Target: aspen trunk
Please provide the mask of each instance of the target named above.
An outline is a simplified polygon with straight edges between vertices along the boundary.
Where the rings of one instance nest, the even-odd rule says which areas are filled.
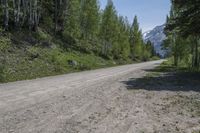
[[[197,59],[199,59],[198,55],[199,57],[199,53],[198,46],[199,40],[200,39],[196,38],[195,47],[194,60],[194,67],[197,68],[199,64],[199,60]]]
[[[8,30],[9,23],[8,25],[9,21],[9,14],[8,5],[8,1],[7,0],[3,0],[2,2],[3,8],[3,21],[5,30]]]
[[[21,6],[21,0],[13,0],[13,7],[14,21],[14,28],[17,29],[20,27],[20,20]]]
[[[21,0],[18,0],[17,11],[15,23],[17,24],[15,24],[17,27],[18,29],[20,25],[20,19],[21,5]]]
[[[62,32],[64,28],[65,13],[65,12],[67,8],[67,0],[54,0],[54,9],[55,7],[54,11],[54,15],[55,27],[55,33],[60,32]]]
[[[58,0],[53,1],[55,2],[54,16],[55,22],[55,28],[54,26],[55,30],[55,34],[57,32],[58,18]]]

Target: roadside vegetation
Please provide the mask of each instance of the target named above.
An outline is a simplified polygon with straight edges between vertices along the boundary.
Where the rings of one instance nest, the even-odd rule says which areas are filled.
[[[179,67],[186,67],[191,71],[199,71],[200,69],[200,24],[199,26],[200,20],[200,12],[199,14],[200,8],[200,2],[195,0],[189,0],[191,1],[185,0],[181,1],[177,0],[172,0],[171,10],[168,17],[167,18],[165,32],[167,36],[167,38],[164,42],[163,47],[168,51],[168,55],[169,57],[173,57],[173,62],[174,66]]]
[[[42,1],[38,0],[21,0],[15,1],[4,0],[0,2],[0,62],[0,82],[6,82],[40,77],[52,75],[62,74],[70,72],[86,70],[123,64],[159,59],[156,55],[153,45],[149,41],[147,44],[143,41],[142,34],[136,15],[133,24],[129,23],[127,18],[118,14],[111,0],[109,0],[105,9],[100,11],[99,0],[87,0],[83,1],[79,0],[57,0],[53,1],[45,0]]]
[[[200,83],[199,81],[200,77],[200,73],[199,73],[195,71],[189,71],[187,67],[178,67],[174,66],[172,57],[154,69],[148,70],[144,70],[146,71],[146,75],[142,78],[138,79],[132,79],[130,82],[130,88],[135,87],[139,89],[156,90],[161,90],[180,91],[195,91],[199,92],[200,91],[199,89]]]

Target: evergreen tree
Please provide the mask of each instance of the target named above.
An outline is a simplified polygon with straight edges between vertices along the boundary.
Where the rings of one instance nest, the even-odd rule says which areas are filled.
[[[135,16],[133,22],[133,23],[130,30],[130,39],[131,51],[132,57],[133,59],[137,58],[135,59],[140,59],[142,54],[142,46],[143,44],[142,33],[139,28],[139,24],[137,18],[137,16]]]
[[[103,13],[102,18],[100,32],[100,37],[102,41],[102,53],[104,56],[109,58],[112,57],[112,53],[113,47],[114,47],[116,46],[117,36],[116,36],[119,32],[119,30],[117,26],[117,13],[113,4],[112,0],[108,0],[107,6],[106,7]]]
[[[64,32],[65,36],[68,36],[78,38],[80,37],[80,0],[69,0],[68,3],[67,9],[66,11],[65,26]]]
[[[80,19],[81,33],[83,38],[87,39],[91,39],[96,36],[98,32],[99,16],[99,5],[97,0],[81,0],[81,4]]]
[[[114,58],[118,58],[127,59],[129,57],[130,53],[129,35],[127,28],[128,26],[125,19],[121,16],[120,15],[117,21],[118,21],[117,31],[118,29],[118,39],[116,44],[115,42],[115,47],[113,48]]]
[[[146,48],[149,53],[150,53],[150,57],[156,56],[156,52],[155,51],[154,46],[150,40],[148,40],[146,44]]]
[[[100,12],[99,1],[97,0],[30,0],[0,0],[0,16],[1,18],[0,23],[3,29],[8,30],[5,32],[10,32],[10,30],[17,31],[24,31],[28,29],[30,38],[35,38],[32,40],[46,40],[40,44],[51,42],[48,40],[56,40],[60,46],[66,50],[74,49],[82,52],[93,53],[111,59],[124,60],[128,60],[132,55],[132,59],[142,59],[143,55],[143,51],[149,52],[150,48],[145,47],[142,37],[142,32],[140,31],[139,24],[137,20],[137,16],[135,16],[132,26],[129,23],[127,17],[119,16],[113,4],[112,0],[108,0],[107,6],[104,11]]]
[[[198,66],[199,68],[199,46],[198,41],[200,37],[200,33],[198,29],[199,25],[200,19],[199,20],[200,14],[199,15],[200,7],[199,9],[200,2],[198,1],[193,0],[189,1],[185,0],[181,1],[177,0],[172,0],[172,5],[170,13],[170,17],[167,20],[166,28],[165,29],[165,33],[167,34],[168,40],[165,45],[171,46],[170,47],[170,48],[174,57],[174,63],[177,67],[179,61],[183,54],[182,51],[191,51],[192,59],[192,66],[197,68]],[[182,42],[187,42],[187,38],[191,38],[194,40],[189,42],[190,43],[190,47],[186,47],[185,43]]]

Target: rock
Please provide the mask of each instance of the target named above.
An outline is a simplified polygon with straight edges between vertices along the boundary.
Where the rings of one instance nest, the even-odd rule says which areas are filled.
[[[46,40],[47,41],[42,41],[41,43],[42,47],[46,47],[51,48],[52,43],[51,42]]]
[[[117,64],[114,60],[113,63],[113,65],[116,65]]]
[[[24,40],[33,46],[37,44],[38,42],[38,40],[33,37],[29,36],[27,36],[27,38],[26,36]]]
[[[9,130],[9,133],[13,133],[15,131],[13,130]]]
[[[68,65],[75,66],[79,65],[78,64],[78,62],[74,60],[68,60]]]
[[[180,131],[180,130],[176,125],[176,131]]]
[[[164,127],[167,125],[163,124],[163,128]]]

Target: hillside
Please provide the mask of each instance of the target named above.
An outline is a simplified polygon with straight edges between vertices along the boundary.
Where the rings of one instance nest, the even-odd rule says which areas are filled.
[[[62,46],[65,42],[48,34],[44,33],[41,30],[40,33],[27,35],[26,33],[12,33],[14,34],[9,33],[3,37],[1,37],[1,44],[5,44],[4,45],[0,53],[0,70],[1,82],[15,81],[18,80],[29,79],[46,76],[53,75],[62,74],[70,72],[85,70],[89,70],[91,69],[103,67],[116,65],[115,61],[111,60],[105,59],[92,53],[87,53],[77,50],[69,48],[65,50]],[[121,62],[117,59],[117,64],[128,63],[128,60]]]
[[[29,0],[25,1],[16,1],[12,3],[6,0],[2,3],[0,3],[0,18],[2,18],[0,22],[0,82],[5,82],[35,78],[72,72],[92,69],[117,65],[151,60],[155,56],[151,53],[152,49],[152,46],[146,46],[142,39],[142,35],[139,29],[139,23],[137,19],[136,15],[132,27],[123,16],[119,16],[111,0],[103,12],[99,9],[98,0],[87,0],[81,3],[77,0],[70,1],[64,0],[49,1],[47,0],[41,1],[37,0],[33,1]]]

